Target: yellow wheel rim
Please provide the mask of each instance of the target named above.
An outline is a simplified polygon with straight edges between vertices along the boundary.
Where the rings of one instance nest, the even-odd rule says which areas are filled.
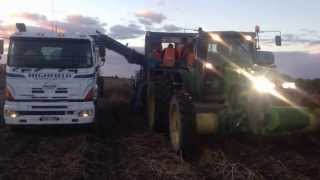
[[[169,118],[170,124],[170,138],[172,146],[175,151],[179,151],[181,147],[181,116],[179,110],[179,109],[176,104],[172,104],[170,107],[170,120]]]

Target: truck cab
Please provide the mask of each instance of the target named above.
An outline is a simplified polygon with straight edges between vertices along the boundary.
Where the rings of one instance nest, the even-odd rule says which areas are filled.
[[[95,104],[98,94],[98,86],[97,79],[99,75],[99,67],[104,57],[100,57],[94,42],[90,36],[84,35],[72,35],[52,32],[48,33],[34,33],[22,31],[13,34],[10,38],[7,60],[6,73],[6,81],[4,113],[4,121],[6,125],[37,125],[88,124],[93,123],[95,116]]]

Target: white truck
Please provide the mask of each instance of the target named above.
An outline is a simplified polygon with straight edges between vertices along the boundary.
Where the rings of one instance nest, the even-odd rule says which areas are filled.
[[[4,123],[7,125],[43,125],[88,124],[93,123],[95,118],[95,106],[98,95],[98,88],[99,68],[104,61],[105,53],[105,49],[96,47],[94,41],[89,35],[71,35],[53,32],[47,33],[37,33],[27,32],[25,26],[20,24],[19,31],[11,35],[7,57],[6,76],[6,82],[4,112]],[[1,49],[3,50],[3,43],[0,43],[2,45]]]

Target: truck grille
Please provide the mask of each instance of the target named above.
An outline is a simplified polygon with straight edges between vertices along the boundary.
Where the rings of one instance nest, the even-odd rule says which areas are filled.
[[[63,94],[68,93],[68,89],[66,88],[57,88],[55,92],[55,93],[59,94]]]
[[[32,94],[44,94],[45,92],[46,91],[42,88],[32,88],[31,90]],[[66,94],[68,93],[68,89],[66,88],[57,88],[55,91],[56,94]]]
[[[44,92],[45,91],[41,88],[32,88],[32,93],[35,94],[43,94]]]
[[[65,109],[68,107],[66,106],[32,106],[32,109]]]
[[[74,111],[18,111],[18,114],[21,115],[61,115],[74,114]]]

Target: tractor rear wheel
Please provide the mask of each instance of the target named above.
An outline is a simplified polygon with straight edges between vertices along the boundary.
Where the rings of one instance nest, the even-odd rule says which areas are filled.
[[[167,79],[167,77],[163,76],[165,77],[161,77],[156,81],[155,86],[156,107],[156,112],[155,125],[156,131],[168,134],[169,130],[169,115],[168,117],[169,111],[170,101],[173,92],[172,85],[171,81]]]
[[[229,106],[228,106],[230,111],[235,112],[240,112],[244,109],[243,108],[241,104],[241,100],[242,100],[240,95],[241,91],[241,90],[238,86],[234,86],[234,88],[233,86],[229,93]]]
[[[168,128],[167,127],[167,121],[168,121],[165,117],[163,112],[164,112],[166,108],[167,108],[159,98],[157,98],[158,92],[155,85],[151,83],[147,88],[146,96],[145,113],[144,111],[147,126],[151,131],[160,132],[166,132]]]
[[[195,150],[196,146],[196,136],[195,109],[192,100],[191,96],[186,92],[182,91],[183,92],[178,92],[173,95],[171,99],[170,105],[169,116],[169,131],[170,141],[173,148],[177,153],[180,152],[185,156],[190,155]]]

